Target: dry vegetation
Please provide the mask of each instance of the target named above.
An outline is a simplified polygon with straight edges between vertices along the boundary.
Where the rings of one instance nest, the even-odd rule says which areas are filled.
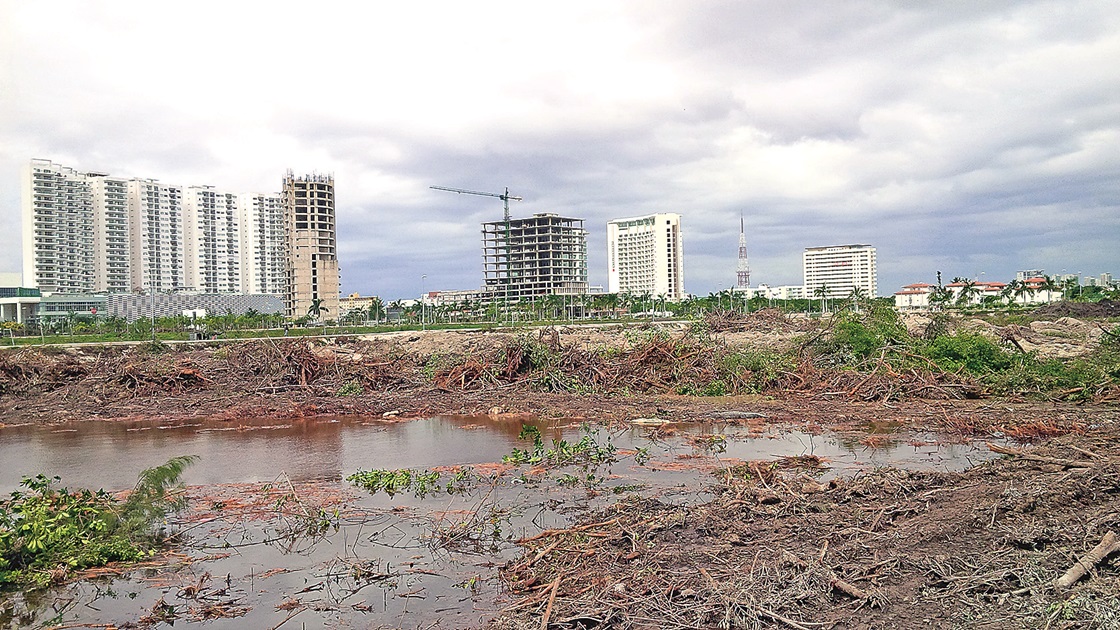
[[[1120,576],[1113,537],[1120,532],[1120,413],[1120,345],[1112,323],[1069,320],[1002,325],[934,319],[903,321],[879,312],[843,314],[822,323],[766,310],[745,318],[724,313],[692,325],[542,329],[530,332],[428,332],[339,339],[242,342],[222,345],[6,351],[0,355],[0,412],[10,423],[145,417],[286,418],[312,414],[428,415],[435,413],[525,412],[609,422],[648,417],[701,421],[727,411],[765,411],[769,421],[838,427],[883,420],[958,436],[993,436],[1033,444],[1008,450],[1006,458],[960,473],[918,473],[887,469],[821,482],[811,457],[726,467],[713,479],[718,497],[707,504],[685,507],[634,498],[572,525],[518,541],[525,553],[500,571],[514,603],[491,623],[496,628],[911,627],[1120,628]]]

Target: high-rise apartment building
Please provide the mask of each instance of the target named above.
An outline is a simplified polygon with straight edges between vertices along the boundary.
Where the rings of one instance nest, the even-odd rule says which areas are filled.
[[[806,248],[803,253],[804,290],[807,298],[816,297],[818,289],[824,287],[828,297],[840,298],[849,296],[853,290],[859,287],[867,298],[877,297],[877,281],[876,250],[871,245],[848,245]]]
[[[588,293],[587,251],[586,232],[581,219],[563,217],[550,213],[538,213],[529,218],[482,223],[483,246],[484,288],[492,292],[496,299],[511,302],[548,295],[580,295]]]
[[[93,203],[90,184],[85,174],[47,160],[32,160],[25,172],[23,187],[22,227],[23,235],[23,282],[46,292],[91,292],[94,288],[94,241],[92,228],[94,221]]]
[[[286,294],[286,242],[283,204],[281,195],[273,193],[251,193],[241,195],[240,205],[241,292],[247,294],[261,294],[282,295]]]
[[[674,213],[661,213],[645,216],[612,220],[607,223],[608,271],[608,292],[613,293],[625,293],[637,295],[663,296],[669,300],[678,301],[684,297],[683,278],[683,249],[679,215]]]
[[[313,175],[296,178],[290,170],[283,180],[282,198],[284,210],[287,251],[286,310],[289,317],[298,318],[309,314],[313,304],[319,304],[324,320],[339,317],[340,279],[336,245],[334,183],[333,176]]]
[[[184,262],[187,256],[183,232],[182,191],[180,187],[163,184],[153,179],[132,179],[128,184],[129,230],[132,292],[153,290],[166,292],[186,288]]]
[[[194,186],[183,189],[183,225],[185,250],[190,253],[184,264],[184,285],[192,290],[205,293],[237,293],[241,291],[240,217],[238,195],[219,191],[209,186]]]
[[[193,292],[284,295],[287,280],[286,241],[282,199],[280,193],[240,195],[219,191],[210,186],[173,187],[152,179],[114,177],[104,173],[82,172],[45,160],[31,160],[23,180],[23,247],[25,283],[47,293],[117,293],[184,290]],[[332,198],[332,245],[333,249],[333,202]]]
[[[740,291],[747,291],[750,287],[750,273],[745,232],[745,221],[741,215],[741,227],[738,245],[738,254],[736,278],[736,289]]]
[[[93,203],[93,241],[94,257],[93,264],[93,291],[107,293],[122,293],[131,291],[131,274],[129,228],[128,180],[97,173],[88,173],[88,180],[90,184]]]

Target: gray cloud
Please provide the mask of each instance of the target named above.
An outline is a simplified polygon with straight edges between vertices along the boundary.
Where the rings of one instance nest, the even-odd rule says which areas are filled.
[[[500,192],[505,186],[526,199],[511,206],[515,215],[546,211],[587,219],[592,282],[605,283],[605,221],[660,210],[684,216],[687,290],[702,294],[733,283],[739,215],[746,216],[754,281],[799,284],[801,252],[807,246],[863,242],[878,246],[881,294],[935,273],[1006,278],[1020,268],[1119,273],[1120,211],[1115,152],[1120,136],[1119,10],[1111,2],[1037,2],[905,5],[889,2],[818,3],[716,2],[485,8],[465,12],[454,4],[418,9],[365,6],[320,38],[317,27],[332,23],[310,15],[298,24],[283,14],[232,6],[219,21],[208,4],[170,9],[95,3],[41,7],[0,4],[5,90],[0,90],[0,231],[18,234],[19,169],[30,157],[46,157],[78,168],[243,190],[277,189],[283,170],[334,172],[338,188],[339,245],[345,291],[377,292],[391,298],[417,294],[424,274],[429,288],[471,288],[481,283],[479,222],[501,218],[500,201],[431,191],[430,184]],[[0,270],[19,269],[18,240],[8,236],[0,250]],[[131,30],[153,17],[168,25],[162,38]],[[191,30],[213,25],[213,46],[197,46]],[[44,39],[43,11],[50,11],[57,36]],[[292,83],[286,70],[315,80]]]

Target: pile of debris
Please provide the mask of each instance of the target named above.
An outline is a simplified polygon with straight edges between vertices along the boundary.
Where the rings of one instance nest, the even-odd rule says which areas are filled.
[[[818,481],[818,461],[750,462],[720,470],[716,500],[690,508],[636,497],[564,529],[549,530],[517,541],[524,549],[521,558],[505,565],[500,575],[515,600],[490,627],[506,629],[632,627],[686,628],[705,627],[910,627],[918,620],[940,626],[1026,627],[1046,618],[1101,628],[1120,620],[1120,567],[1105,560],[1119,551],[1120,515],[1114,509],[1115,492],[1120,492],[1120,446],[1105,437],[1076,445],[1058,440],[1048,447],[1026,451],[1002,448],[1011,457],[961,473],[927,473],[880,469],[826,482]]]

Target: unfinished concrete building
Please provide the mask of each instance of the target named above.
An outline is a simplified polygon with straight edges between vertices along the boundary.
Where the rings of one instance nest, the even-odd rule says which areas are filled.
[[[288,257],[286,311],[287,317],[296,318],[310,315],[322,319],[336,319],[339,315],[340,280],[336,246],[335,202],[333,175],[314,175],[298,178],[289,170],[283,182],[282,198],[284,210]],[[319,305],[319,313],[312,313],[312,305]]]
[[[538,213],[529,218],[483,223],[483,256],[485,289],[492,291],[496,299],[508,302],[515,302],[548,295],[582,295],[588,293],[587,250],[587,233],[583,226],[583,219],[568,218],[549,213]]]

